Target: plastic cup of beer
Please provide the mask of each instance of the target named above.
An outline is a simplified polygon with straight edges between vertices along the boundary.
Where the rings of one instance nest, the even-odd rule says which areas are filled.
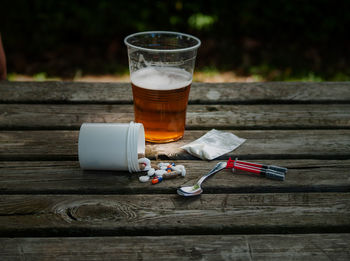
[[[129,66],[133,97],[134,107],[135,121],[143,124],[145,131],[145,137],[146,141],[158,143],[163,143],[175,141],[181,139],[184,134],[188,100],[193,74],[197,50],[201,43],[199,39],[193,36],[186,34],[174,32],[159,31],[137,33],[127,36],[124,41],[128,50]]]

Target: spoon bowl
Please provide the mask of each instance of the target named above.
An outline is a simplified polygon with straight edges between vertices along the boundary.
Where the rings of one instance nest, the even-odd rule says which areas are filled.
[[[202,187],[201,189],[201,184],[209,177],[214,174],[220,171],[225,168],[226,168],[227,164],[226,162],[219,162],[214,168],[205,175],[200,178],[197,183],[192,186],[184,186],[177,189],[177,193],[182,196],[188,197],[191,196],[195,196],[200,195],[203,191]]]

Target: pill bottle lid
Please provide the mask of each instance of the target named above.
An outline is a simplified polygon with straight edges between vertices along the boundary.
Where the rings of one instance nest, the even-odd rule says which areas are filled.
[[[138,172],[141,171],[138,162],[138,154],[144,154],[145,152],[145,141],[144,128],[142,124],[138,123],[130,122],[129,127],[127,141],[127,150],[128,168],[130,173],[134,172]]]

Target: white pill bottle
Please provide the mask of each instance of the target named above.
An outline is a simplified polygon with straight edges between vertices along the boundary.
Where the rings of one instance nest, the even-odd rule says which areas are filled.
[[[139,172],[138,155],[145,153],[145,138],[143,125],[140,123],[129,122],[131,123],[86,123],[82,124],[79,132],[78,149],[79,162],[82,169],[91,170],[110,170],[135,172]]]

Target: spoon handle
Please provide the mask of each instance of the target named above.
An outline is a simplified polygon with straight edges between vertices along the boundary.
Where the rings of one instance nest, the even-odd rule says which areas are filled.
[[[200,178],[197,183],[200,186],[203,182],[205,179],[221,170],[226,168],[226,162],[219,162],[214,168],[205,175]]]

